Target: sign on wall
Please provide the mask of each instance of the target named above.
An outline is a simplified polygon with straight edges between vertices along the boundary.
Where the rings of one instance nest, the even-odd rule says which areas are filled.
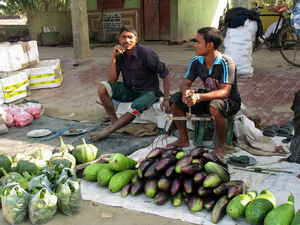
[[[121,13],[106,13],[104,14],[103,15],[103,19],[101,23],[101,26],[100,31],[102,32],[113,33],[117,33],[119,32],[122,25],[122,17]],[[99,19],[101,20],[101,15],[100,13]]]

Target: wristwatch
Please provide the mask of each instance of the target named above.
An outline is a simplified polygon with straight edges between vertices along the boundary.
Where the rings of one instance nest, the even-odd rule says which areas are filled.
[[[196,93],[197,97],[197,103],[201,102],[200,101],[200,97],[198,93]]]

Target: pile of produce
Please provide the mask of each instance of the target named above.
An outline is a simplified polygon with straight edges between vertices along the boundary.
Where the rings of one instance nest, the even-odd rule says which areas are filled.
[[[86,144],[83,138],[83,144],[75,147],[69,145],[65,145],[61,137],[61,146],[56,147],[52,150],[46,149],[41,145],[32,155],[27,154],[27,148],[23,153],[19,153],[12,157],[9,154],[0,152],[0,188],[0,208],[2,208],[4,218],[11,224],[17,224],[25,221],[28,217],[33,224],[42,224],[46,223],[51,219],[58,209],[66,215],[70,216],[75,214],[82,209],[82,200],[80,186],[81,179],[77,179],[76,172],[74,169],[76,164],[90,162],[96,159],[99,150],[94,146],[90,144]]]
[[[164,205],[169,199],[175,207],[186,204],[190,211],[192,213],[205,209],[211,212],[211,218],[213,223],[218,223],[227,213],[232,219],[244,218],[251,224],[279,225],[288,224],[300,224],[300,209],[294,217],[295,212],[293,201],[293,195],[291,194],[287,202],[277,207],[274,195],[269,190],[264,190],[258,195],[256,190],[247,191],[247,185],[241,180],[230,180],[230,176],[227,163],[219,157],[212,153],[202,146],[195,147],[188,153],[183,151],[180,147],[174,146],[170,146],[167,148],[155,148],[151,150],[144,160],[142,160],[136,168],[137,162],[119,153],[115,154],[110,158],[108,163],[97,163],[87,166],[83,172],[84,179],[91,181],[97,181],[99,185],[108,187],[111,192],[121,192],[122,196],[145,194],[148,198],[153,198],[153,202],[158,205]]]

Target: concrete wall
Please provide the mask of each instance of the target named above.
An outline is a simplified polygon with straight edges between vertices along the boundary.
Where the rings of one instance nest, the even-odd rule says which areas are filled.
[[[13,36],[20,35],[29,36],[28,26],[26,25],[0,25],[0,42],[1,42],[5,41],[8,37]]]
[[[226,7],[227,1],[225,0],[209,0],[211,1],[203,0],[171,0],[171,41],[179,41],[191,39],[195,37],[198,29],[204,27],[214,27],[218,28],[219,22],[219,18],[223,13],[224,8]]]
[[[59,39],[60,43],[63,43],[72,42],[73,38],[72,37],[72,30],[71,11],[37,11],[29,11],[28,14],[28,22],[29,36],[34,39],[38,41],[38,45],[42,45],[41,34],[43,31],[43,26],[45,26],[54,25],[56,29],[59,33]]]

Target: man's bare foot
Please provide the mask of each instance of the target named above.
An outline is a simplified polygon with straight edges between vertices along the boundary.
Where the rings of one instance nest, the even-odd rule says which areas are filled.
[[[228,153],[218,148],[216,149],[214,149],[214,154],[222,158],[224,158],[224,156]]]
[[[191,144],[190,143],[189,141],[184,141],[180,139],[176,140],[175,142],[171,143],[170,143],[166,146],[175,145],[179,147],[187,147]]]
[[[90,137],[91,137],[93,142],[96,142],[103,139],[109,135],[108,131],[106,130],[108,129],[103,129],[105,130],[102,130],[98,132],[96,132],[90,133]]]

